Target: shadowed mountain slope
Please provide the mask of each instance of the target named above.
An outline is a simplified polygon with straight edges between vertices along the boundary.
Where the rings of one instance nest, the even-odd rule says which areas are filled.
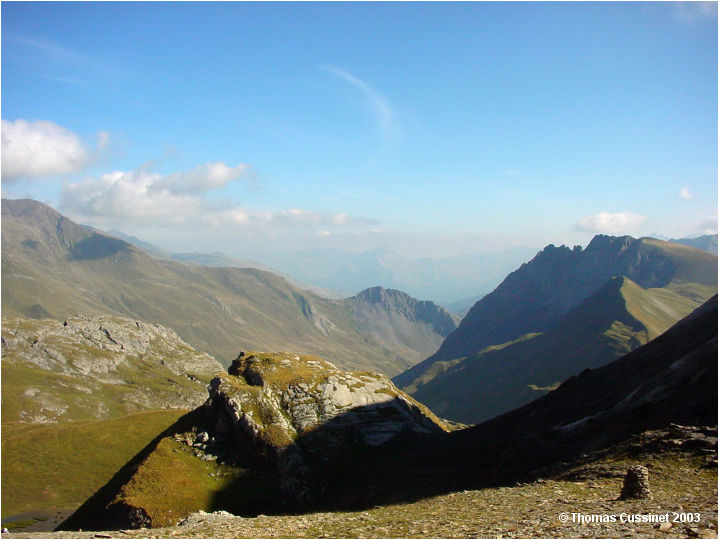
[[[509,275],[494,291],[477,302],[464,318],[456,331],[450,334],[436,353],[395,378],[395,383],[404,388],[419,378],[436,362],[447,362],[475,354],[490,346],[502,345],[532,333],[548,332],[570,311],[602,287],[613,276],[625,276],[643,289],[665,289],[666,299],[682,297],[693,302],[695,307],[715,293],[717,285],[717,257],[691,247],[648,238],[612,237],[599,235],[594,238],[586,249],[548,246],[533,259]],[[689,311],[675,308],[673,323]],[[665,306],[672,311],[674,305],[670,302]]]
[[[717,301],[716,296],[660,336],[632,352],[601,368],[586,371],[570,379],[548,394],[518,409],[473,427],[438,436],[426,437],[416,436],[390,441],[381,453],[374,453],[361,460],[354,456],[343,461],[328,472],[334,480],[335,489],[328,493],[329,506],[373,505],[379,500],[416,500],[429,494],[470,489],[497,483],[507,484],[529,481],[552,470],[563,470],[586,453],[608,448],[646,430],[661,429],[674,424],[697,426],[717,426]]]
[[[382,342],[382,335],[362,330],[354,317],[356,302],[327,299],[296,287],[277,275],[257,269],[190,266],[175,261],[154,259],[133,245],[76,224],[47,206],[32,200],[2,200],[2,307],[5,315],[63,320],[75,314],[93,315],[113,314],[165,325],[176,331],[187,342],[227,363],[240,348],[299,351],[333,357],[340,366],[364,369],[376,369],[393,376],[418,360],[418,353],[407,343],[400,343],[400,350],[392,350],[391,344]],[[422,341],[429,332],[424,322],[417,321],[418,339],[409,339],[423,347],[421,354],[430,354],[437,338],[432,337],[430,345]],[[406,328],[416,323],[407,321]]]
[[[551,393],[521,408],[471,429],[472,436],[481,436],[496,429],[504,433],[512,432],[523,439],[542,434],[549,439],[554,436],[568,447],[577,446],[592,450],[617,441],[639,431],[660,428],[671,423],[686,425],[717,425],[717,295],[699,308],[652,341],[606,366],[593,370],[586,370],[576,377],[572,377]]]
[[[510,343],[489,347],[465,358],[437,363],[403,389],[438,413],[450,419],[466,423],[478,423],[523,405],[552,389],[565,379],[586,369],[599,367],[625,354],[656,337],[683,315],[689,314],[696,306],[695,302],[665,289],[643,289],[624,276],[611,279],[600,289],[560,319],[553,328],[545,333],[528,334]]]

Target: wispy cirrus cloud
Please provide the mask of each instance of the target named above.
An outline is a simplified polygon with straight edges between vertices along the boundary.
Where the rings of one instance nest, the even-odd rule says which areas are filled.
[[[55,82],[74,85],[84,85],[115,79],[118,73],[116,66],[101,60],[89,53],[69,47],[53,40],[14,33],[6,33],[3,37],[3,45],[13,50],[13,56],[32,66],[38,77]]]
[[[22,178],[30,179],[76,173],[81,171],[89,164],[94,151],[84,144],[79,136],[71,131],[50,121],[37,121],[31,122],[21,119],[10,121],[2,119],[2,181],[13,182]],[[102,147],[108,143],[109,135],[102,131],[99,142]]]
[[[386,97],[366,82],[358,77],[347,71],[331,66],[323,66],[322,69],[338,77],[360,91],[364,96],[369,107],[374,117],[378,129],[382,132],[384,136],[394,138],[400,134],[400,129],[398,116],[394,108]]]
[[[646,220],[647,216],[642,215],[629,212],[611,213],[607,212],[600,212],[600,213],[580,219],[574,226],[574,230],[582,232],[594,233],[625,234],[633,232],[638,227]]]
[[[685,186],[680,190],[679,197],[684,200],[688,200],[693,198],[693,196],[690,191],[688,186]]]

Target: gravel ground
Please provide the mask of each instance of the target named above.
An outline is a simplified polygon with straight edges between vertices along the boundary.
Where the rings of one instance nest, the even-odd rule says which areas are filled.
[[[24,533],[3,534],[2,538],[548,538],[717,538],[717,469],[707,458],[664,454],[641,459],[605,460],[598,468],[596,463],[573,475],[574,481],[546,479],[523,485],[459,492],[406,503],[354,512],[327,512],[290,516],[263,516],[244,518],[222,513],[191,515],[187,524],[171,528],[92,532]],[[622,473],[633,463],[648,466],[653,500],[617,500],[622,484]],[[627,516],[645,516],[633,519],[669,519],[666,523],[629,522]]]

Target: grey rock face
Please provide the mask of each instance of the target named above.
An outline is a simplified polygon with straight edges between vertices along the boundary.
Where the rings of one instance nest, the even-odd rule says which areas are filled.
[[[649,472],[647,468],[643,466],[633,466],[628,469],[624,479],[624,483],[621,492],[620,499],[648,499],[652,498],[649,483]]]
[[[18,421],[47,422],[93,418],[107,418],[118,413],[161,408],[192,408],[200,405],[206,397],[206,385],[223,367],[208,354],[198,352],[179,338],[175,332],[162,326],[116,317],[99,316],[93,317],[76,316],[63,321],[2,318],[2,361],[4,369],[21,371],[27,369],[44,374],[41,379],[33,378],[22,390]]]
[[[364,304],[381,306],[389,313],[396,313],[409,320],[416,322],[421,322],[431,326],[438,335],[445,337],[457,328],[458,319],[440,306],[430,301],[418,300],[401,291],[393,289],[387,289],[377,286],[362,291],[353,297],[349,299],[359,309]]]
[[[300,500],[310,498],[312,490],[307,481],[313,461],[331,459],[343,450],[356,445],[377,446],[403,432],[431,433],[445,430],[443,423],[427,409],[399,390],[384,376],[369,372],[347,372],[339,370],[332,364],[318,358],[287,354],[241,353],[229,370],[230,375],[222,375],[212,381],[207,406],[213,409],[217,434],[244,447],[250,446],[276,466],[282,477],[282,489],[287,495]]]

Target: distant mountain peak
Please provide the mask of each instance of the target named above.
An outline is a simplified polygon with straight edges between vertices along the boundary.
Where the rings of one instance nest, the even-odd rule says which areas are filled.
[[[380,306],[387,312],[396,314],[409,321],[425,323],[431,326],[437,334],[444,337],[456,329],[460,319],[432,301],[418,300],[406,293],[396,289],[386,289],[380,286],[376,286],[364,290],[348,300],[356,306],[358,312],[362,311],[362,306]]]
[[[354,299],[376,303],[386,303],[392,300],[396,300],[400,299],[405,300],[416,300],[406,293],[397,289],[387,288],[380,286],[375,286],[363,290],[353,297]]]

